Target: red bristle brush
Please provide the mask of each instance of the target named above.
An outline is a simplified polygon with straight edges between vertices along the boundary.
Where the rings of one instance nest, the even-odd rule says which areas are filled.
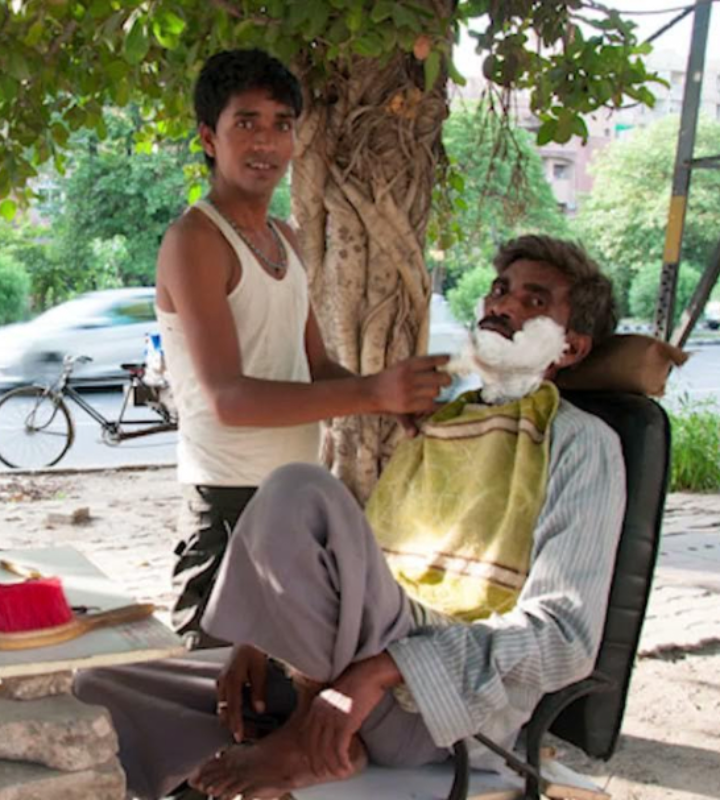
[[[44,577],[38,572],[7,561],[0,561],[0,566],[12,573],[29,579],[22,582],[10,584],[0,584],[0,651],[18,650],[55,645],[76,638],[94,629],[146,619],[155,612],[153,604],[135,604],[99,613],[76,615],[67,601],[60,578],[54,577]]]

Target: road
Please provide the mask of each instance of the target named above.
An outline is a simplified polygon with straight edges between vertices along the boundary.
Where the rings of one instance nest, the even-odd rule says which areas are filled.
[[[674,406],[685,393],[693,401],[705,400],[716,403],[718,413],[720,413],[720,343],[716,344],[700,346],[690,342],[684,349],[692,354],[690,359],[681,369],[673,371],[669,381],[665,404]]]
[[[109,446],[102,441],[98,424],[77,408],[72,408],[76,429],[76,439],[72,447],[56,468],[105,467],[151,464],[174,464],[177,433],[156,434],[143,439],[132,440],[115,446]],[[670,379],[665,404],[674,407],[685,394],[692,400],[706,400],[716,402],[720,414],[720,345],[696,346],[690,345],[686,348],[694,353],[683,369],[674,371]],[[85,395],[92,404],[108,418],[118,415],[123,395],[118,391],[105,392],[93,392]],[[9,470],[0,465],[0,473]],[[143,413],[139,409],[132,412],[136,415]]]
[[[175,451],[177,440],[176,432],[156,434],[141,438],[127,441],[117,445],[109,445],[102,441],[102,431],[98,423],[70,401],[67,403],[74,421],[76,436],[73,445],[54,469],[59,469],[157,464],[174,464],[176,459]],[[109,420],[116,419],[120,411],[123,399],[122,391],[85,391],[82,396],[98,411]],[[153,414],[147,410],[130,408],[127,415],[129,419],[153,418]],[[0,464],[0,472],[11,471]]]

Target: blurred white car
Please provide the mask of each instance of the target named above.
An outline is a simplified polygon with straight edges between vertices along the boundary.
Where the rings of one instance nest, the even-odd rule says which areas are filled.
[[[121,363],[130,362],[141,363],[144,358],[146,334],[158,332],[154,308],[155,289],[150,287],[96,291],[55,306],[29,322],[0,327],[0,384],[7,385],[35,381],[45,382],[59,375],[63,357],[67,354],[91,356],[93,361],[75,367],[74,377],[84,381],[122,378]]]
[[[716,330],[720,328],[720,301],[711,301],[706,304],[704,312],[705,316],[705,322],[707,327],[712,330]]]
[[[451,356],[458,356],[465,348],[470,340],[470,327],[456,320],[445,297],[435,293],[431,296],[428,354],[447,354]],[[478,375],[459,376],[455,375],[452,385],[444,389],[439,396],[442,401],[447,401],[452,399],[462,392],[478,388],[480,383]]]
[[[458,355],[465,347],[470,339],[470,328],[456,320],[445,297],[434,292],[431,297],[428,354],[443,354]]]

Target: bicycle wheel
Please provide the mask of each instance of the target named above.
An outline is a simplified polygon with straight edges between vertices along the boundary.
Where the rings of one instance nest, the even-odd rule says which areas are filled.
[[[23,386],[8,392],[0,398],[0,461],[12,468],[33,469],[52,466],[62,458],[74,441],[74,428],[70,414],[62,398],[49,392],[41,386]]]

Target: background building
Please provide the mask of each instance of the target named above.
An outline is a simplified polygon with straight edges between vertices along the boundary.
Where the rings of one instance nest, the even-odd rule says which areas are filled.
[[[668,50],[658,50],[646,58],[648,70],[657,72],[669,85],[654,84],[650,89],[656,97],[655,108],[650,108],[638,104],[614,112],[604,111],[586,120],[589,132],[587,144],[576,136],[564,145],[553,143],[539,149],[545,168],[546,177],[562,210],[570,216],[576,212],[583,196],[592,189],[593,179],[588,169],[596,153],[616,139],[627,135],[635,129],[645,127],[663,117],[681,112],[686,76],[687,56]],[[701,113],[720,122],[720,61],[708,59],[703,81],[701,107]],[[519,93],[513,98],[517,123],[527,130],[536,131],[540,123],[530,110],[527,93]],[[459,97],[466,101],[478,101],[486,85],[483,77],[471,77],[465,87],[458,90]]]

